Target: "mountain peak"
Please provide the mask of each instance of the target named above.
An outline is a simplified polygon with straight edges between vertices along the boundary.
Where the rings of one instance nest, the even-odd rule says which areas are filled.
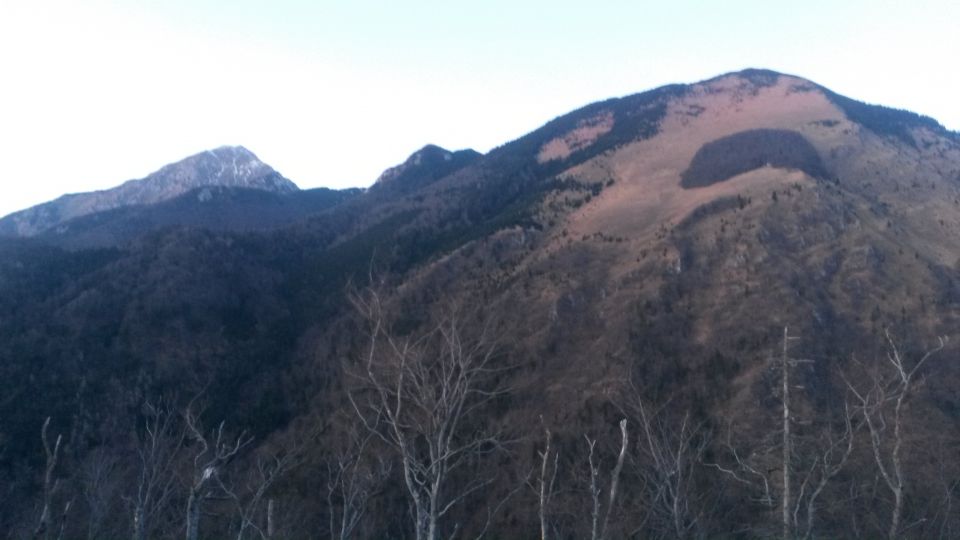
[[[185,190],[211,185],[249,188],[280,192],[289,192],[298,190],[295,184],[283,177],[259,159],[254,153],[241,146],[223,146],[190,156],[180,161],[165,166],[156,172],[143,179],[129,181],[120,187],[131,186],[150,191],[157,190],[164,192],[181,188]],[[161,195],[160,199],[143,201],[143,203],[155,202],[169,198]]]
[[[245,147],[240,145],[224,145],[210,150],[196,155],[201,155],[206,154],[218,159],[239,159],[251,161],[260,161],[258,157],[251,151]]]
[[[744,69],[730,73],[730,75],[735,75],[744,79],[760,81],[765,80],[774,82],[782,76],[787,76],[786,74],[769,69],[763,68],[744,68]]]
[[[471,149],[451,151],[433,144],[427,144],[410,155],[402,164],[389,168],[382,173],[374,184],[374,188],[383,188],[388,186],[393,189],[405,192],[424,186],[452,173],[472,163],[483,155]]]
[[[437,145],[431,144],[427,144],[411,154],[402,164],[388,168],[379,176],[376,182],[378,184],[386,182],[390,182],[412,168],[421,166],[426,162],[438,162],[449,161],[452,159],[453,153]]]
[[[144,178],[128,181],[114,188],[100,191],[65,195],[55,200],[10,215],[0,220],[0,234],[10,234],[20,236],[32,236],[73,218],[126,206],[152,204],[168,200],[200,187],[219,186],[255,189],[278,193],[290,193],[299,189],[296,185],[263,162],[251,151],[242,146],[223,146],[193,155],[174,163],[165,166]]]
[[[934,134],[954,140],[960,140],[958,134],[948,130],[933,118],[902,109],[861,102],[839,94],[810,80],[798,76],[781,73],[773,70],[760,68],[747,68],[739,71],[729,72],[707,80],[700,83],[709,85],[734,77],[747,83],[755,89],[776,86],[782,77],[794,79],[789,90],[805,92],[814,91],[820,93],[835,106],[839,108],[848,119],[879,135],[898,139],[910,146],[916,147],[917,141],[911,131],[917,129],[924,129]]]

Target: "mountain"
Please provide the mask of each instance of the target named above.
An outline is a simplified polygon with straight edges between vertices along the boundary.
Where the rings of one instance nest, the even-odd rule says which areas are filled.
[[[424,187],[473,163],[483,155],[471,149],[452,152],[435,145],[427,145],[411,155],[404,163],[388,169],[382,173],[373,186],[373,190],[390,190],[400,193],[408,193]]]
[[[121,207],[152,204],[168,200],[198,188],[212,186],[234,187],[262,190],[277,193],[290,193],[298,190],[296,185],[259,160],[252,152],[240,146],[219,148],[200,153],[164,167],[142,179],[129,181],[115,188],[96,192],[65,195],[55,200],[7,216],[0,220],[0,235],[33,236],[53,228],[68,220]]]
[[[268,506],[254,488],[289,449],[300,464],[263,491],[280,511],[278,537],[311,537],[364,504],[354,535],[363,538],[408,537],[416,533],[417,504],[409,491],[440,468],[449,474],[435,495],[445,503],[435,525],[442,535],[529,537],[541,534],[540,514],[554,537],[591,537],[592,501],[610,538],[780,537],[786,500],[789,535],[835,537],[951,537],[960,525],[951,505],[960,477],[960,369],[955,338],[937,350],[938,336],[955,336],[960,308],[960,138],[928,117],[855,101],[799,77],[762,70],[748,70],[586,105],[482,156],[428,146],[384,174],[374,187],[285,224],[255,231],[207,227],[162,227],[106,248],[61,250],[44,237],[0,239],[0,373],[11,390],[0,401],[0,474],[8,482],[0,528],[30,532],[45,467],[40,428],[69,435],[70,457],[58,468],[63,502],[84,499],[70,512],[70,534],[114,537],[128,534],[143,426],[162,399],[180,430],[187,408],[223,433],[251,434],[254,440],[213,471],[232,492],[209,491],[202,529],[208,537],[237,536],[243,507],[260,527]],[[148,537],[178,537],[196,476],[196,433],[165,474],[175,479]],[[398,446],[395,435],[438,426],[451,435],[441,450],[421,431]],[[461,408],[449,400],[464,379],[473,383]],[[422,460],[453,453],[465,459],[430,467]],[[112,463],[111,483],[91,480],[102,463]],[[789,403],[790,448],[783,449],[784,399]],[[616,504],[607,507],[613,471],[620,471]],[[540,486],[557,488],[540,513]],[[464,412],[455,423],[437,422],[449,410]],[[628,444],[619,468],[622,418]],[[901,473],[891,474],[893,448]]]

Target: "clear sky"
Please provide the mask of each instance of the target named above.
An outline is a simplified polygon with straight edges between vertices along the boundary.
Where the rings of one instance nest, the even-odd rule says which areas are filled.
[[[949,128],[960,131],[960,1],[816,0],[785,2],[774,0],[659,0],[525,1],[330,0],[0,0],[0,215],[72,192],[107,188],[197,152],[226,144],[242,144],[302,187],[368,186],[380,173],[426,143],[487,151],[585,103],[677,82],[692,82],[746,67],[761,67],[804,76],[850,97],[931,115]]]

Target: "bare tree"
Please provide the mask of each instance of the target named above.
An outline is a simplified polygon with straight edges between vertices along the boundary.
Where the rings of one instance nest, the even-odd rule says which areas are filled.
[[[610,517],[615,505],[618,492],[619,479],[623,468],[629,444],[629,440],[626,419],[622,419],[619,424],[621,435],[621,445],[617,460],[611,473],[611,477],[605,506],[602,500],[603,490],[600,485],[600,475],[601,463],[595,456],[596,441],[588,436],[584,436],[588,446],[588,463],[590,475],[590,481],[589,490],[591,498],[591,540],[605,540],[608,534]]]
[[[237,540],[243,540],[251,530],[263,540],[271,540],[275,530],[273,520],[275,503],[273,499],[267,499],[266,516],[260,517],[262,504],[270,488],[282,477],[302,463],[307,440],[296,442],[291,448],[283,448],[256,456],[255,468],[245,486],[246,493],[241,493],[238,489],[225,483],[222,475],[215,475],[220,488],[234,503],[240,520],[237,531]]]
[[[325,461],[329,533],[330,539],[347,540],[353,536],[367,509],[367,505],[374,490],[390,476],[392,468],[390,462],[368,451],[373,435],[370,431],[360,434],[350,428],[345,435],[346,443],[344,447]]]
[[[545,447],[543,451],[538,453],[540,460],[540,470],[536,485],[529,484],[538,495],[538,513],[541,540],[547,540],[550,532],[549,520],[551,503],[555,493],[555,484],[558,471],[559,452],[551,448],[552,432],[545,426]]]
[[[782,386],[783,431],[782,450],[783,454],[782,463],[782,494],[781,498],[782,508],[782,515],[783,539],[788,540],[791,536],[790,502],[791,496],[791,476],[792,448],[791,427],[792,419],[790,415],[790,380],[789,380],[791,360],[788,355],[789,342],[791,338],[785,325],[783,340],[783,352],[780,363]]]
[[[742,456],[731,443],[729,429],[726,446],[735,464],[725,467],[715,463],[708,464],[733,478],[762,492],[760,502],[772,508],[775,500],[774,492],[779,485],[779,501],[781,537],[786,540],[799,536],[802,529],[804,538],[813,535],[814,520],[818,499],[826,486],[844,467],[853,449],[854,439],[851,410],[845,403],[842,416],[843,426],[838,435],[830,418],[820,421],[820,435],[816,443],[798,452],[794,425],[813,424],[810,420],[801,419],[792,400],[792,391],[795,387],[791,379],[792,368],[802,364],[810,364],[813,360],[793,358],[790,354],[790,342],[799,338],[790,335],[788,327],[784,327],[780,354],[771,359],[773,366],[780,371],[780,394],[782,427],[779,431],[779,461],[770,450],[777,447],[769,438],[761,450]],[[795,479],[798,469],[804,471],[803,479],[796,494]],[[770,473],[779,472],[779,479]],[[801,526],[801,511],[804,515]]]
[[[51,418],[47,416],[41,431],[41,438],[46,459],[43,488],[43,496],[41,513],[37,525],[32,534],[32,539],[50,538],[53,518],[53,500],[60,488],[60,480],[53,477],[59,461],[62,439],[62,435],[58,435],[52,447],[48,435],[48,431]],[[61,513],[57,538],[62,538],[68,514],[72,505],[72,500],[65,504]]]
[[[649,529],[661,537],[681,539],[696,536],[702,525],[702,519],[694,476],[697,468],[702,465],[702,458],[708,438],[703,432],[702,426],[692,421],[689,412],[675,418],[668,418],[669,403],[651,412],[634,385],[628,406],[633,415],[638,418],[641,428],[640,443],[633,462],[645,487],[644,506],[649,515]]]
[[[917,373],[931,357],[942,350],[946,344],[946,338],[940,337],[936,346],[927,350],[916,360],[912,362],[905,358],[892,336],[887,330],[884,335],[887,343],[886,364],[886,373],[881,372],[879,365],[867,371],[870,379],[867,387],[862,388],[845,377],[847,386],[856,398],[859,411],[862,415],[869,431],[869,437],[874,458],[879,473],[894,498],[887,535],[890,539],[898,538],[902,530],[902,519],[906,479],[902,459],[904,440],[904,406],[914,388]]]
[[[250,534],[254,534],[262,540],[270,540],[276,537],[277,527],[277,500],[268,496],[274,485],[285,476],[305,462],[308,451],[320,433],[319,424],[291,430],[284,439],[259,449],[246,475],[246,480],[241,488],[239,481],[232,484],[225,481],[224,475],[216,474],[216,481],[220,490],[233,502],[239,519],[236,540],[242,540]]]
[[[349,393],[350,402],[363,425],[396,452],[402,467],[403,479],[413,516],[416,538],[434,540],[440,533],[440,520],[467,497],[491,483],[491,478],[465,478],[455,486],[448,480],[478,455],[496,449],[502,442],[499,434],[488,434],[474,423],[480,408],[503,392],[492,380],[498,371],[492,363],[497,349],[484,324],[473,326],[455,309],[444,314],[424,332],[399,338],[393,331],[380,294],[372,289],[352,295],[353,304],[365,321],[369,330],[369,342],[365,355],[356,359],[348,370],[360,382],[361,388],[353,388]]]
[[[939,486],[943,491],[939,514],[938,536],[942,539],[955,538],[960,515],[955,510],[955,494],[960,492],[960,478],[958,478],[955,460],[953,456],[958,455],[956,446],[948,450],[945,446],[945,441],[940,438],[937,451],[937,474]]]
[[[774,505],[774,497],[770,480],[762,465],[757,464],[757,461],[768,461],[762,452],[753,451],[744,456],[732,442],[732,430],[728,425],[727,434],[723,445],[732,460],[732,464],[724,465],[715,462],[705,463],[706,466],[714,468],[736,481],[749,487],[760,494],[755,501],[772,509]],[[766,469],[773,472],[778,469]]]
[[[108,525],[107,520],[114,512],[122,481],[122,470],[120,461],[115,454],[111,453],[108,447],[101,446],[89,452],[81,466],[79,478],[83,497],[86,503],[87,537],[91,540],[108,536],[116,536],[117,532],[111,532],[107,529]]]
[[[212,495],[215,487],[222,486],[219,476],[224,468],[253,439],[243,432],[235,438],[225,436],[223,421],[211,433],[205,433],[197,414],[192,411],[192,403],[183,414],[190,438],[198,445],[194,451],[192,479],[190,484],[186,512],[186,540],[197,540],[203,503]]]
[[[182,451],[185,439],[185,431],[178,421],[178,414],[161,399],[155,403],[146,400],[143,406],[143,424],[134,437],[134,444],[136,456],[136,479],[134,484],[135,492],[124,497],[132,507],[133,540],[145,540],[152,535],[154,520],[158,513],[163,511],[176,487],[177,478],[175,468]]]
[[[805,471],[794,505],[789,524],[796,537],[810,538],[814,535],[815,516],[818,505],[818,499],[828,484],[845,466],[854,448],[854,437],[853,414],[849,406],[845,403],[842,419],[843,425],[842,430],[836,430],[831,426],[827,426],[819,435],[814,447],[805,452],[808,456],[813,456],[812,462]]]

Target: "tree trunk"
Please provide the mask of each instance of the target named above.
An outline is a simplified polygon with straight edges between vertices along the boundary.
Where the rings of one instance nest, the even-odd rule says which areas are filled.
[[[188,500],[187,511],[186,534],[185,536],[186,540],[198,540],[198,533],[200,517],[200,501],[197,492],[191,492]]]
[[[142,506],[138,506],[134,511],[134,524],[133,522],[134,529],[133,540],[146,540],[146,535],[145,512]]]
[[[611,476],[611,484],[609,494],[609,499],[600,534],[600,540],[606,540],[610,517],[615,505],[620,474],[621,474],[628,448],[628,444],[629,440],[627,428],[627,420],[623,418],[619,424],[622,436],[621,449],[615,466]]]
[[[783,480],[782,511],[783,540],[790,540],[790,507],[791,485],[790,469],[791,453],[790,409],[789,394],[790,387],[789,382],[788,337],[788,328],[784,327],[782,368],[783,432],[783,446],[782,469]]]
[[[275,536],[275,499],[269,498],[267,504],[267,529],[266,534],[267,540],[272,540]]]
[[[434,488],[434,492],[431,497],[429,509],[428,524],[425,540],[435,540],[437,537],[438,514],[439,502],[437,492],[439,486],[435,484]]]
[[[547,519],[547,499],[549,496],[547,485],[547,471],[551,449],[551,432],[546,428],[546,447],[542,456],[541,470],[540,474],[539,515],[541,534],[541,540],[548,540]],[[552,491],[552,481],[550,488]],[[556,468],[553,473],[556,474]]]
[[[891,520],[891,524],[888,536],[891,540],[895,540],[899,537],[900,519],[902,511],[903,499],[903,492],[902,488],[894,490],[895,501],[894,508]]]

